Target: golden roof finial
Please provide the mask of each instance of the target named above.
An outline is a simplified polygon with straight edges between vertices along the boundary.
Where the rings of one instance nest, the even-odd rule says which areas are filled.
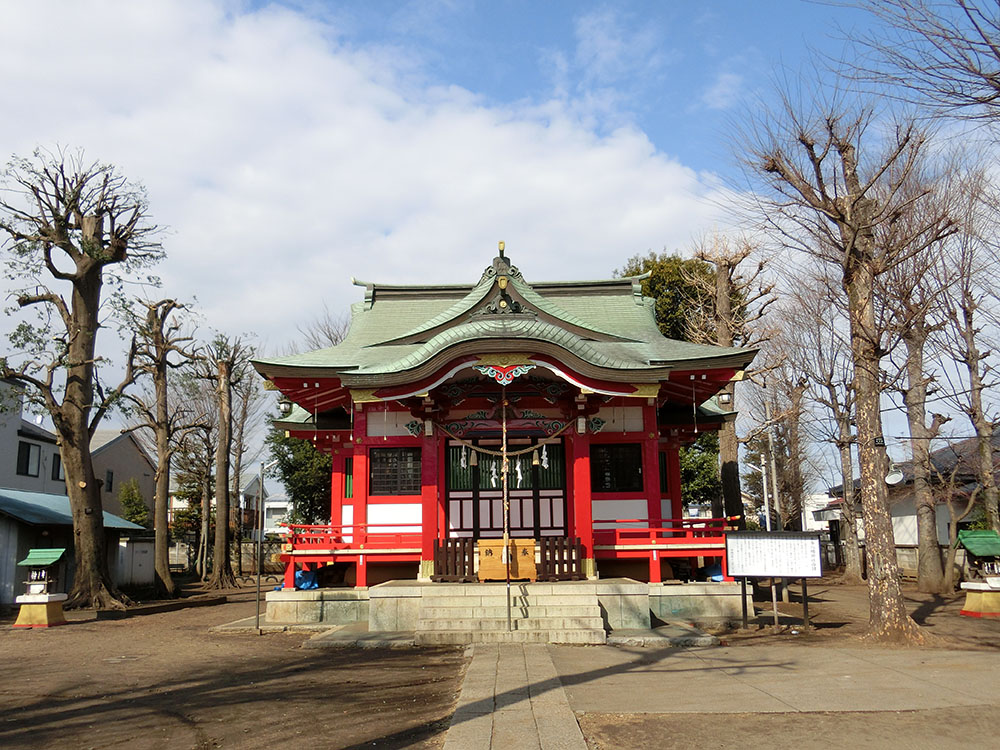
[[[499,256],[504,259],[505,242],[503,241],[499,241],[498,246],[499,252]]]

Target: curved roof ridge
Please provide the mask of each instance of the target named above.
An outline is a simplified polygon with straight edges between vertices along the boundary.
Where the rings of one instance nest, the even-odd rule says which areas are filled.
[[[516,318],[509,316],[498,316],[494,318],[480,318],[442,331],[415,350],[396,360],[379,364],[376,368],[365,368],[353,374],[359,375],[407,370],[417,366],[436,354],[455,344],[478,338],[504,336],[522,340],[538,340],[554,344],[597,366],[614,369],[623,369],[634,367],[636,363],[603,354],[577,335],[550,323],[532,318]]]
[[[492,280],[484,275],[479,282],[467,295],[447,309],[427,321],[404,333],[377,343],[386,344],[405,339],[440,326],[454,319],[463,313],[468,311],[484,298],[492,287]]]
[[[541,295],[533,289],[532,285],[520,278],[512,277],[511,282],[525,300],[536,307],[540,311],[571,325],[621,341],[628,341],[633,340],[586,322],[574,315],[566,311]]]

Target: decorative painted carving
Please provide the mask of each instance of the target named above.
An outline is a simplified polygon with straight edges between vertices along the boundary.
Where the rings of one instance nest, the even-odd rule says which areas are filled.
[[[419,420],[413,420],[406,423],[405,427],[408,432],[415,437],[419,437],[423,429],[423,422]]]
[[[534,364],[517,364],[506,366],[482,365],[474,365],[474,369],[486,376],[494,379],[499,384],[503,386],[510,385],[516,377],[523,375],[536,367]]]

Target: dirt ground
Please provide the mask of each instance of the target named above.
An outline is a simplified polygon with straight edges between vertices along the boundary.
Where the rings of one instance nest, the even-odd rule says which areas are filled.
[[[992,706],[911,711],[882,711],[839,713],[804,712],[800,713],[742,714],[708,713],[642,714],[582,713],[576,714],[590,750],[628,750],[633,748],[698,749],[748,748],[761,744],[768,747],[825,750],[833,746],[861,750],[893,748],[940,750],[947,748],[1000,748],[1000,709]],[[789,649],[814,645],[884,648],[861,640],[868,618],[867,587],[838,585],[834,580],[812,581],[808,586],[811,629],[803,630],[800,588],[792,586],[790,603],[778,602],[780,628],[774,629],[769,589],[763,589],[757,598],[758,616],[747,631],[718,633],[727,645],[752,648],[756,644],[788,643]],[[1000,620],[971,618],[958,615],[965,598],[963,593],[945,597],[923,594],[909,586],[905,593],[910,614],[935,640],[934,648],[970,650],[1000,650]],[[873,706],[877,706],[878,696],[872,695]]]
[[[300,648],[308,633],[226,634],[208,632],[210,627],[254,615],[253,591],[229,592],[229,603],[115,620],[96,620],[92,612],[71,612],[72,625],[45,630],[13,630],[10,617],[0,623],[0,748],[193,748],[270,748],[286,746],[317,748],[441,748],[460,687],[466,660],[459,649],[381,650],[320,650]],[[967,709],[943,709],[935,711],[832,714],[577,714],[591,750],[635,748],[720,748],[753,746],[764,738],[771,747],[828,748],[832,740],[855,747],[949,748],[959,736],[966,747],[997,747],[998,712]],[[859,645],[867,618],[867,589],[824,581],[809,585],[812,630],[801,629],[801,601],[794,589],[791,602],[779,604],[782,626],[775,632],[764,601],[756,624],[747,631],[720,634],[729,645],[751,648],[756,644],[787,642],[790,647],[844,644]],[[1000,649],[1000,621],[959,617],[963,596],[934,597],[907,590],[908,603],[917,620],[942,643],[957,649]]]
[[[755,594],[757,614],[749,629],[718,634],[730,645],[748,645],[760,641],[776,642],[786,640],[804,644],[819,643],[849,642],[853,645],[865,645],[861,639],[868,623],[869,609],[867,585],[841,585],[835,577],[810,582],[808,586],[810,630],[802,629],[803,608],[800,585],[793,583],[789,589],[789,602],[778,600],[779,628],[773,628],[773,611],[769,587],[761,587]],[[904,594],[910,614],[932,639],[934,647],[968,649],[1000,649],[1000,619],[963,617],[959,613],[965,601],[965,593],[959,592],[946,596],[920,593],[913,585],[905,585]]]
[[[48,629],[25,630],[0,627],[0,749],[73,748],[184,749],[305,747],[312,748],[441,748],[465,668],[461,649],[382,650],[320,650],[299,648],[309,633],[229,634],[210,633],[208,628],[255,615],[253,592],[240,592],[231,603],[114,620],[96,620],[91,612],[70,612],[71,625]]]

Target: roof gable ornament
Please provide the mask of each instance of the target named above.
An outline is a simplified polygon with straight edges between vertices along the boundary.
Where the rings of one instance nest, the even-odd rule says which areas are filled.
[[[511,265],[504,253],[505,243],[501,240],[498,244],[499,254],[493,260],[492,265],[486,268],[481,279],[480,283],[491,279],[495,280],[495,287],[499,290],[487,304],[480,310],[479,314],[495,315],[533,313],[533,311],[523,306],[521,302],[511,296],[508,290],[513,280],[524,281],[521,272],[515,266]]]

